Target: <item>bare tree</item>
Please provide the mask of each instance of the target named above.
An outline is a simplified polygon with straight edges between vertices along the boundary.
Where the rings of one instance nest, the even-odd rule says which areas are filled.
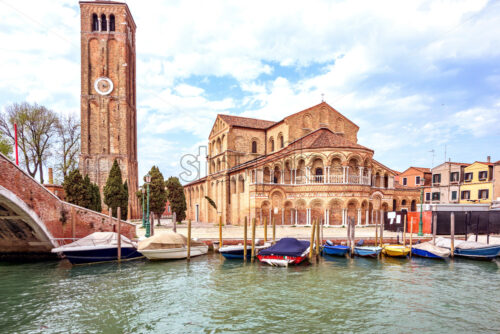
[[[58,149],[55,154],[56,160],[56,170],[62,177],[64,179],[70,171],[76,168],[78,160],[78,156],[80,149],[80,123],[73,113],[66,116],[61,114],[56,129],[58,144]]]
[[[18,142],[27,172],[33,177],[39,172],[40,182],[43,183],[43,166],[50,155],[50,146],[55,139],[54,136],[58,122],[58,118],[56,113],[36,103],[32,105],[26,102],[20,104],[16,103],[6,107],[6,114],[0,113],[0,131],[9,137],[14,141],[14,130],[13,132],[14,123],[17,123],[18,129]]]

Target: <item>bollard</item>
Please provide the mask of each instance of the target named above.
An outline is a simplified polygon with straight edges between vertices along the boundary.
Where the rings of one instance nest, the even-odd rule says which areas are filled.
[[[244,229],[243,244],[244,248],[243,254],[244,252],[244,261],[248,260],[247,259],[247,216],[245,216],[244,223]]]
[[[255,218],[253,218],[252,221],[252,232],[251,249],[251,258],[252,262],[254,261],[255,253],[255,233],[256,229]]]
[[[315,228],[315,224],[313,220],[313,223],[311,227],[310,248],[309,257],[310,261],[311,260],[314,252],[314,246]]]
[[[451,243],[451,257],[454,258],[454,246],[455,228],[455,216],[454,212],[451,212],[450,217],[450,225]]]
[[[117,222],[118,220],[117,227],[117,234],[118,232],[117,239],[117,258],[119,263],[121,260],[121,209],[119,206],[117,209]]]

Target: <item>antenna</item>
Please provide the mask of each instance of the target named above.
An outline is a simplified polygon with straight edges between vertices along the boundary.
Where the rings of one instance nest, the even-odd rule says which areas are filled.
[[[433,168],[434,162],[435,150],[433,149],[427,152],[431,152],[432,154],[432,159],[431,168]]]
[[[324,102],[324,95],[326,94],[322,93],[321,96],[321,102]]]

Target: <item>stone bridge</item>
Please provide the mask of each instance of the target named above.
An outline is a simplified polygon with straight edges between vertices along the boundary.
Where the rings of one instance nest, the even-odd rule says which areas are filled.
[[[97,212],[90,210],[65,202],[60,199],[17,166],[4,155],[0,154],[0,258],[43,258],[49,256],[52,248],[71,241],[69,238],[81,238],[97,231],[116,231],[118,220]],[[121,220],[121,233],[129,238],[133,238],[135,234],[135,225]]]

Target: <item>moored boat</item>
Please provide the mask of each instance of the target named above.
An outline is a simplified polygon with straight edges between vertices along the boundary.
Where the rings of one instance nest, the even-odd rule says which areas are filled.
[[[52,249],[52,253],[61,253],[73,264],[85,264],[103,262],[118,261],[118,234],[114,232],[95,232],[87,236],[69,244]],[[136,245],[131,240],[121,234],[121,260],[129,260],[143,257],[141,254],[137,252]]]
[[[243,259],[244,257],[244,246],[242,245],[228,245],[230,246],[226,246],[219,248],[219,253],[220,253],[227,259]],[[255,249],[256,254],[258,254],[258,252],[271,246],[270,242],[265,244],[266,245],[260,246],[256,246]],[[251,245],[246,245],[247,251],[247,259],[250,259],[251,255]]]
[[[410,250],[410,248],[402,245],[398,245],[397,244],[393,245],[384,245],[382,250],[383,254],[388,256],[395,257],[405,257],[409,254]]]
[[[322,254],[324,255],[337,256],[344,256],[349,252],[350,248],[350,247],[343,245],[335,245],[330,241],[328,240],[322,247]]]
[[[355,247],[354,248],[354,255],[362,257],[369,257],[374,258],[378,257],[378,256],[382,250],[382,248],[378,246],[357,246]]]
[[[454,255],[478,260],[492,260],[496,257],[500,255],[500,245],[490,245],[476,242],[459,240],[454,241],[455,248]],[[451,239],[441,237],[436,240],[436,245],[443,248],[451,249]]]
[[[294,238],[284,238],[275,243],[274,245],[259,252],[258,257],[259,261],[275,266],[287,266],[291,264],[299,264],[306,260],[310,250],[310,242],[296,239]]]
[[[149,238],[143,240],[139,242],[138,251],[150,260],[170,260],[187,258],[187,238],[180,234],[170,231],[157,234]],[[208,246],[201,242],[191,239],[190,252],[190,257],[194,257],[208,253]]]
[[[445,248],[436,246],[431,242],[423,242],[425,243],[416,244],[412,246],[412,255],[420,257],[436,259],[444,259],[449,257],[451,252],[450,250]]]

